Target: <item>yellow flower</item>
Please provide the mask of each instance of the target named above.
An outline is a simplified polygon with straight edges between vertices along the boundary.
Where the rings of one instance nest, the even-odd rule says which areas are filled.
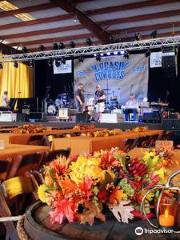
[[[161,183],[165,183],[165,169],[163,167],[158,170],[154,172],[160,177],[160,181]]]
[[[77,184],[83,181],[85,176],[91,177],[94,179],[99,180],[102,172],[103,170],[99,167],[100,163],[100,159],[98,158],[93,157],[89,158],[84,156],[79,156],[76,162],[72,162],[72,163],[70,166],[70,171],[71,169],[70,175],[71,179]]]
[[[48,189],[46,185],[44,184],[43,184],[39,186],[38,191],[38,196],[40,200],[44,203],[48,202],[47,201],[46,196],[47,189]]]

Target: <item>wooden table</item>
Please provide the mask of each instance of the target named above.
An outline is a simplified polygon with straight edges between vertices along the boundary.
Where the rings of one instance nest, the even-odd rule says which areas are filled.
[[[41,146],[27,145],[11,144],[9,144],[5,146],[5,149],[1,150],[0,151],[0,160],[3,159],[7,159],[5,158],[11,157],[11,158],[15,157],[19,155],[25,155],[38,152],[47,152],[49,151],[49,147],[45,146]]]
[[[76,154],[90,153],[90,154],[101,149],[110,149],[113,147],[118,147],[123,150],[124,150],[126,140],[129,139],[135,139],[140,137],[149,136],[153,136],[161,134],[162,130],[147,130],[149,131],[139,132],[134,132],[132,131],[124,132],[118,135],[105,137],[88,137],[84,136],[64,138],[54,138],[52,144],[52,150],[71,148],[71,155]]]
[[[4,140],[7,145],[7,143],[18,144],[28,144],[29,140],[31,136],[37,136],[37,135],[41,136],[46,135],[44,136],[51,135],[59,135],[70,134],[74,134],[98,131],[104,130],[101,128],[93,128],[91,129],[84,130],[72,129],[65,129],[53,130],[49,130],[39,133],[32,133],[28,134],[24,133],[23,134],[7,133],[0,133],[0,140]]]
[[[34,204],[26,211],[25,218],[21,228],[19,229],[22,234],[23,230],[29,236],[31,240],[37,240],[41,239],[46,240],[66,240],[70,239],[87,240],[145,240],[165,240],[169,239],[173,240],[178,239],[178,234],[173,233],[173,234],[167,236],[166,234],[144,234],[140,236],[135,234],[135,230],[137,227],[141,227],[144,229],[152,229],[145,220],[133,220],[128,224],[120,223],[111,216],[109,216],[105,222],[96,221],[93,227],[87,224],[81,225],[77,223],[70,224],[66,223],[61,225],[57,224],[52,224],[49,219],[48,212],[49,214],[49,208],[44,204],[38,201]],[[20,240],[24,239],[20,237]]]

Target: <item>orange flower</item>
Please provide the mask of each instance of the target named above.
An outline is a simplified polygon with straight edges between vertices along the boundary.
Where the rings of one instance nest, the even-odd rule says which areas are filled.
[[[123,191],[119,189],[114,189],[110,196],[109,201],[111,204],[118,203],[122,200],[123,195]]]
[[[62,189],[62,191],[64,195],[69,194],[76,193],[74,192],[78,191],[78,187],[75,183],[68,179],[64,179],[66,180],[61,180],[59,184],[60,184],[60,186]]]

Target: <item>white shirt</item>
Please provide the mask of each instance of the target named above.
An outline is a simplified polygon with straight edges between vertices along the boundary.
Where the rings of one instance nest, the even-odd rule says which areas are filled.
[[[9,100],[7,95],[3,94],[2,99],[2,107],[7,107],[8,105]]]

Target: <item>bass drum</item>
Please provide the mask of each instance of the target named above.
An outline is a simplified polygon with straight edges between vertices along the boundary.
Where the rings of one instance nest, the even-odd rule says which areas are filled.
[[[48,114],[51,115],[56,115],[57,111],[55,105],[49,105],[47,111]]]

